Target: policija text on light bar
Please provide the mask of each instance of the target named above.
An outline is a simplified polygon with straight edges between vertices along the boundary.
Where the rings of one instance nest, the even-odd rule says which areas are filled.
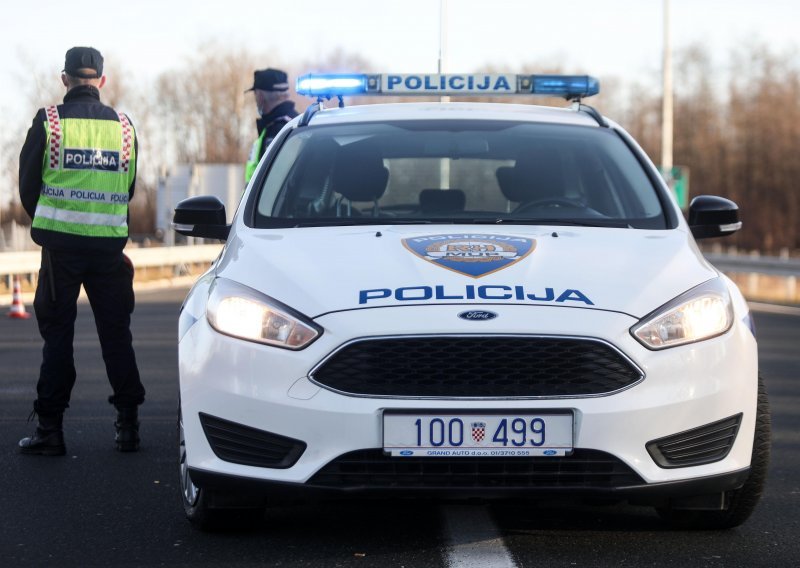
[[[428,96],[451,95],[539,95],[561,97],[569,99],[587,97],[599,93],[599,82],[594,77],[583,75],[526,75],[504,74],[325,74],[316,75],[309,74],[298,78],[296,88],[299,94],[316,97],[327,97],[349,95],[417,95]]]

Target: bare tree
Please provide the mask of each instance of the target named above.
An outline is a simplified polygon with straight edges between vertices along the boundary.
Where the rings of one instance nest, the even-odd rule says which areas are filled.
[[[739,240],[745,246],[773,251],[783,247],[800,248],[797,219],[800,212],[800,203],[795,185],[800,176],[800,163],[795,156],[800,143],[800,75],[796,54],[777,55],[762,46],[750,46],[734,55],[734,71],[730,86],[729,118],[731,142],[726,165],[735,194],[746,207],[745,230]]]
[[[677,83],[681,86],[675,96],[675,129],[679,135],[675,137],[674,152],[676,164],[689,166],[694,194],[710,194],[733,197],[732,190],[727,180],[725,163],[726,149],[724,128],[726,119],[719,87],[714,84],[714,67],[708,52],[700,45],[692,45],[678,53],[676,59]]]
[[[687,166],[691,173],[691,192],[725,196],[739,203],[744,228],[726,243],[773,253],[783,248],[800,249],[800,232],[797,221],[800,210],[800,198],[794,187],[800,173],[800,162],[794,157],[800,142],[800,79],[796,53],[775,54],[763,45],[744,46],[732,55],[727,92],[725,77],[714,64],[705,48],[693,44],[676,54],[675,163]],[[631,106],[623,123],[655,161],[660,154],[660,108],[657,96],[642,96],[639,103]]]
[[[200,49],[183,69],[160,74],[156,81],[155,116],[161,132],[161,144],[171,149],[170,155],[176,162],[243,163],[251,143],[252,122],[255,118],[255,107],[247,101],[244,91],[252,85],[253,72],[258,58],[254,54],[241,50],[225,49],[211,43]]]

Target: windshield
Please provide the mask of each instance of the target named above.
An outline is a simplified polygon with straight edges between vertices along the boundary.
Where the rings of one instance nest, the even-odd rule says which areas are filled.
[[[664,229],[666,222],[656,191],[631,149],[610,129],[579,126],[506,122],[441,120],[338,125],[297,128],[287,139],[272,163],[257,198],[256,227],[285,227],[336,224],[461,223],[494,223],[580,225]]]

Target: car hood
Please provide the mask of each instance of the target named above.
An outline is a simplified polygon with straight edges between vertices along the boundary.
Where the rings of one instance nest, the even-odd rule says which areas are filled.
[[[686,230],[652,230],[570,227],[497,227],[497,231],[486,231],[487,226],[408,226],[350,226],[257,230],[242,228],[232,234],[216,269],[217,275],[249,286],[311,317],[337,311],[390,306],[451,303],[471,305],[512,304],[538,304],[620,312],[640,318],[685,291],[717,275],[716,270],[705,261]]]

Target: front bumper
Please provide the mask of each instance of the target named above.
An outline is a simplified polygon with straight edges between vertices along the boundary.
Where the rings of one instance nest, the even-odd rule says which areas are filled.
[[[613,487],[587,487],[566,489],[558,486],[529,488],[496,488],[482,487],[460,488],[430,486],[422,488],[362,487],[338,488],[307,483],[302,484],[264,480],[212,472],[190,468],[190,475],[194,485],[218,494],[212,498],[225,501],[218,504],[251,504],[261,502],[275,504],[306,500],[366,499],[405,498],[448,499],[470,498],[489,499],[522,498],[558,498],[565,497],[581,499],[624,500],[636,505],[665,506],[669,503],[674,504],[689,503],[689,499],[698,496],[710,496],[708,503],[713,503],[714,497],[724,492],[740,488],[745,482],[750,472],[749,468],[724,474],[676,481]],[[715,508],[707,505],[700,508]]]
[[[574,448],[604,452],[624,463],[641,479],[641,483],[609,488],[568,489],[570,493],[590,492],[635,494],[649,488],[656,492],[723,490],[741,485],[750,463],[757,396],[757,357],[754,337],[739,321],[727,334],[707,341],[658,352],[646,350],[627,333],[636,320],[621,313],[543,306],[491,306],[500,316],[490,321],[466,322],[455,317],[464,307],[455,305],[374,309],[330,314],[316,319],[326,332],[308,348],[294,352],[246,342],[218,334],[201,318],[180,340],[179,357],[181,397],[188,465],[198,486],[220,479],[250,480],[257,485],[292,486],[313,489],[306,484],[329,463],[350,452],[382,448],[382,415],[385,410],[448,410],[465,413],[482,411],[569,410],[575,414]],[[438,334],[505,334],[591,337],[614,345],[646,373],[644,380],[629,389],[608,396],[556,399],[493,399],[467,400],[353,397],[325,389],[307,379],[310,371],[333,350],[352,339],[388,335],[431,335],[431,322],[436,322]],[[213,451],[199,420],[200,412],[306,443],[305,451],[291,467],[280,469],[238,464],[220,459]],[[741,413],[742,419],[734,445],[724,459],[705,465],[667,469],[656,464],[645,447],[648,442]],[[552,493],[556,488],[528,489]],[[523,489],[503,488],[501,494]]]

